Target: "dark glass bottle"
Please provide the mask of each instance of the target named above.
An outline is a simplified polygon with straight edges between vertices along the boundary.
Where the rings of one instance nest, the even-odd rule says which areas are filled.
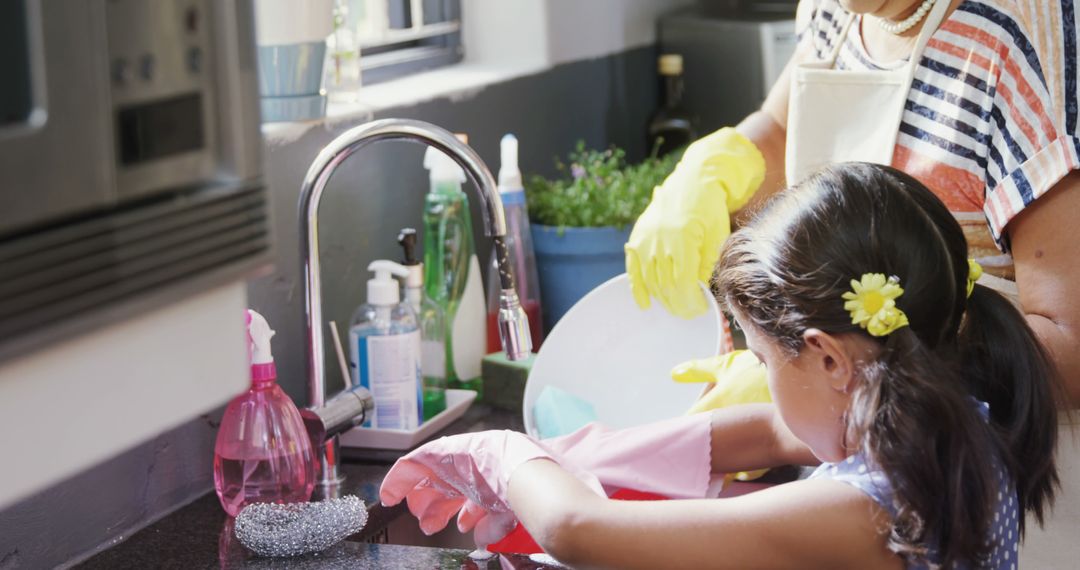
[[[663,81],[663,103],[653,115],[648,126],[648,138],[649,150],[655,152],[658,157],[675,150],[684,147],[697,138],[694,122],[683,106],[684,81],[683,76],[683,57],[678,54],[662,54],[658,60],[658,71]]]

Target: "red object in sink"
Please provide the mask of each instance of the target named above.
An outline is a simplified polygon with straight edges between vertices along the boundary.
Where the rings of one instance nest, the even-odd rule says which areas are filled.
[[[536,554],[544,552],[523,526],[519,525],[500,541],[487,547],[489,551],[498,553],[511,554]],[[617,500],[642,501],[667,500],[667,497],[656,494],[623,489],[615,492],[610,498]]]

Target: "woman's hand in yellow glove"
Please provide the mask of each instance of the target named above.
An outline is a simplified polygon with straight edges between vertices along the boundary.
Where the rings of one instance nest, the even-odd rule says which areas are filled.
[[[650,297],[656,298],[673,314],[687,319],[705,313],[708,305],[698,284],[710,279],[722,245],[730,233],[730,213],[743,206],[763,182],[765,171],[765,160],[755,145],[733,128],[724,128],[691,144],[671,175],[654,192],[653,199],[635,225],[626,246],[626,268],[636,302],[642,309],[650,307]]]
[[[765,366],[748,350],[738,350],[726,354],[704,359],[690,361],[676,366],[671,373],[672,377],[676,382],[687,383],[715,383],[714,387],[702,396],[689,410],[689,414],[740,404],[771,402]]]

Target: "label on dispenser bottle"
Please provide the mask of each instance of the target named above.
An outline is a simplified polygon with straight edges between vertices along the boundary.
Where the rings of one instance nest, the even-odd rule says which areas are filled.
[[[350,331],[351,364],[358,375],[359,384],[371,391],[375,404],[374,412],[365,423],[365,427],[412,430],[419,426],[422,416],[422,386],[420,362],[420,331],[392,335],[378,335],[362,336],[356,331]]]

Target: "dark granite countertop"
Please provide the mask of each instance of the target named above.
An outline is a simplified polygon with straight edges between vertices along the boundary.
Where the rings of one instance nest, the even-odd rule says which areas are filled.
[[[483,563],[470,560],[467,550],[447,549],[367,543],[393,520],[406,512],[403,505],[387,509],[378,504],[378,490],[382,480],[399,453],[373,450],[343,449],[345,482],[341,493],[357,495],[369,505],[369,520],[365,529],[337,546],[317,555],[283,559],[258,558],[235,540],[231,525],[213,492],[209,493],[129,537],[117,539],[118,544],[95,555],[77,567],[83,569],[164,568],[255,568],[352,569],[475,568],[551,568],[526,556],[499,556]],[[463,417],[435,436],[494,429],[523,429],[520,412],[511,412],[479,404],[471,407]]]

